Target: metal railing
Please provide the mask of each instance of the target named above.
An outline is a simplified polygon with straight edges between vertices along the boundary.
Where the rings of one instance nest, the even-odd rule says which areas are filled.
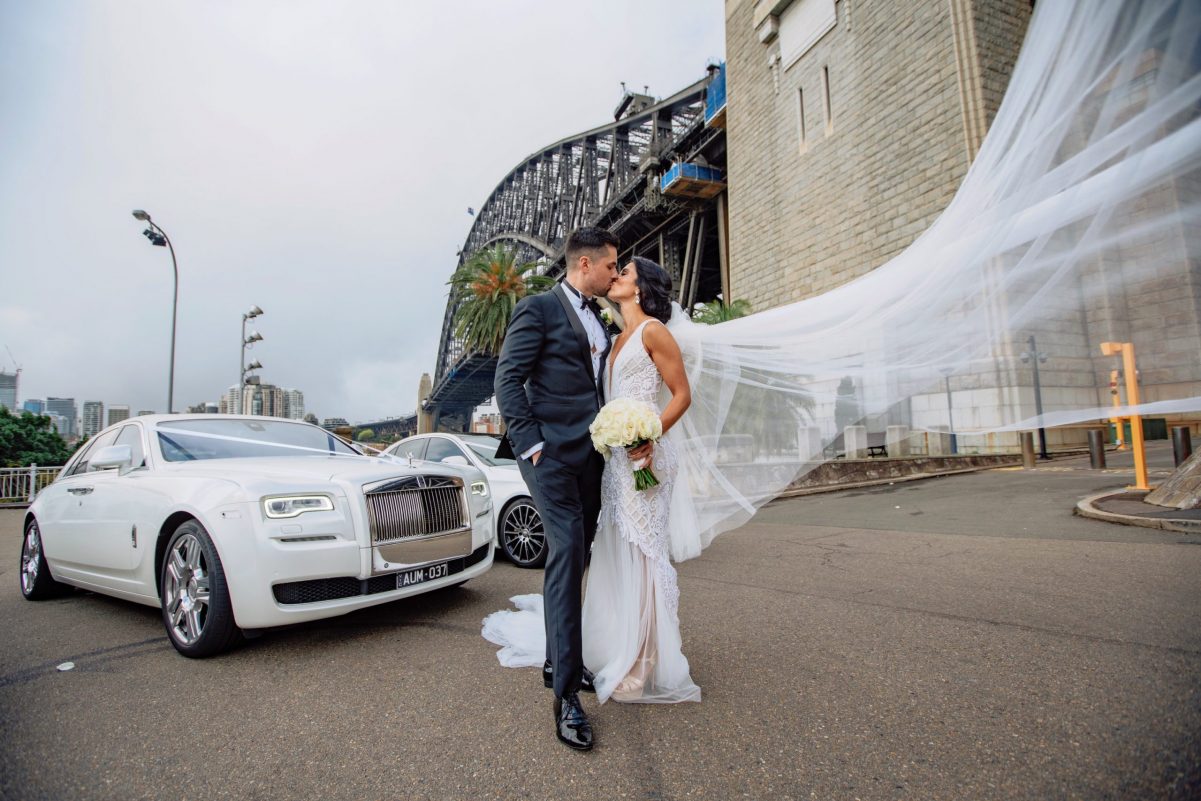
[[[0,507],[19,507],[28,506],[34,499],[38,491],[51,483],[61,470],[62,466],[42,467],[31,465],[27,467],[13,468],[0,468]]]

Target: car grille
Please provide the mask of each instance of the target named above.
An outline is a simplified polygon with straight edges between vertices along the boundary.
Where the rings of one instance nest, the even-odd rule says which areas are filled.
[[[279,604],[304,604],[360,596],[372,595],[397,589],[396,573],[364,579],[349,577],[339,577],[275,584],[272,591]],[[484,560],[491,545],[485,544],[470,554],[450,561],[451,575],[473,566]]]
[[[367,492],[365,496],[373,545],[463,530],[469,527],[466,511],[466,500],[462,483],[454,479],[435,477],[408,477],[402,480],[390,483]]]

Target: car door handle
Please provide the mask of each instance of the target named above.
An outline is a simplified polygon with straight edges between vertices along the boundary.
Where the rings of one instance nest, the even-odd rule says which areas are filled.
[[[91,487],[73,487],[68,489],[68,492],[75,495],[84,495],[91,494],[95,488]]]

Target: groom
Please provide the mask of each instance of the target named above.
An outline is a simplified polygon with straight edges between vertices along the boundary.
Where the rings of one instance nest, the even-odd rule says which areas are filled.
[[[592,227],[575,230],[566,241],[566,276],[551,291],[525,298],[517,306],[507,331],[496,370],[495,394],[519,468],[540,513],[549,548],[544,577],[544,601],[547,653],[544,677],[554,689],[556,733],[560,741],[580,751],[592,748],[592,728],[578,698],[578,691],[594,689],[582,663],[581,620],[581,587],[587,554],[597,529],[603,459],[591,443],[589,427],[603,403],[600,375],[610,344],[594,298],[606,296],[617,276],[617,237],[606,229]]]

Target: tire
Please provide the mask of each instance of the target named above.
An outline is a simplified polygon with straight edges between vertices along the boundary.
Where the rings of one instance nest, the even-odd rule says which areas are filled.
[[[203,658],[224,652],[242,640],[241,633],[236,624],[222,566],[214,545],[204,528],[194,519],[182,523],[172,535],[166,550],[161,568],[160,591],[162,618],[171,642],[178,652],[189,658]]]
[[[62,596],[70,592],[71,587],[54,580],[46,560],[39,527],[36,519],[31,519],[26,527],[22,543],[20,576],[19,577],[22,594],[27,600],[36,601]]]
[[[498,539],[502,549],[509,560],[519,567],[532,569],[541,568],[545,565],[547,554],[547,547],[545,535],[539,512],[530,498],[519,498],[510,503],[503,511],[498,522]]]

